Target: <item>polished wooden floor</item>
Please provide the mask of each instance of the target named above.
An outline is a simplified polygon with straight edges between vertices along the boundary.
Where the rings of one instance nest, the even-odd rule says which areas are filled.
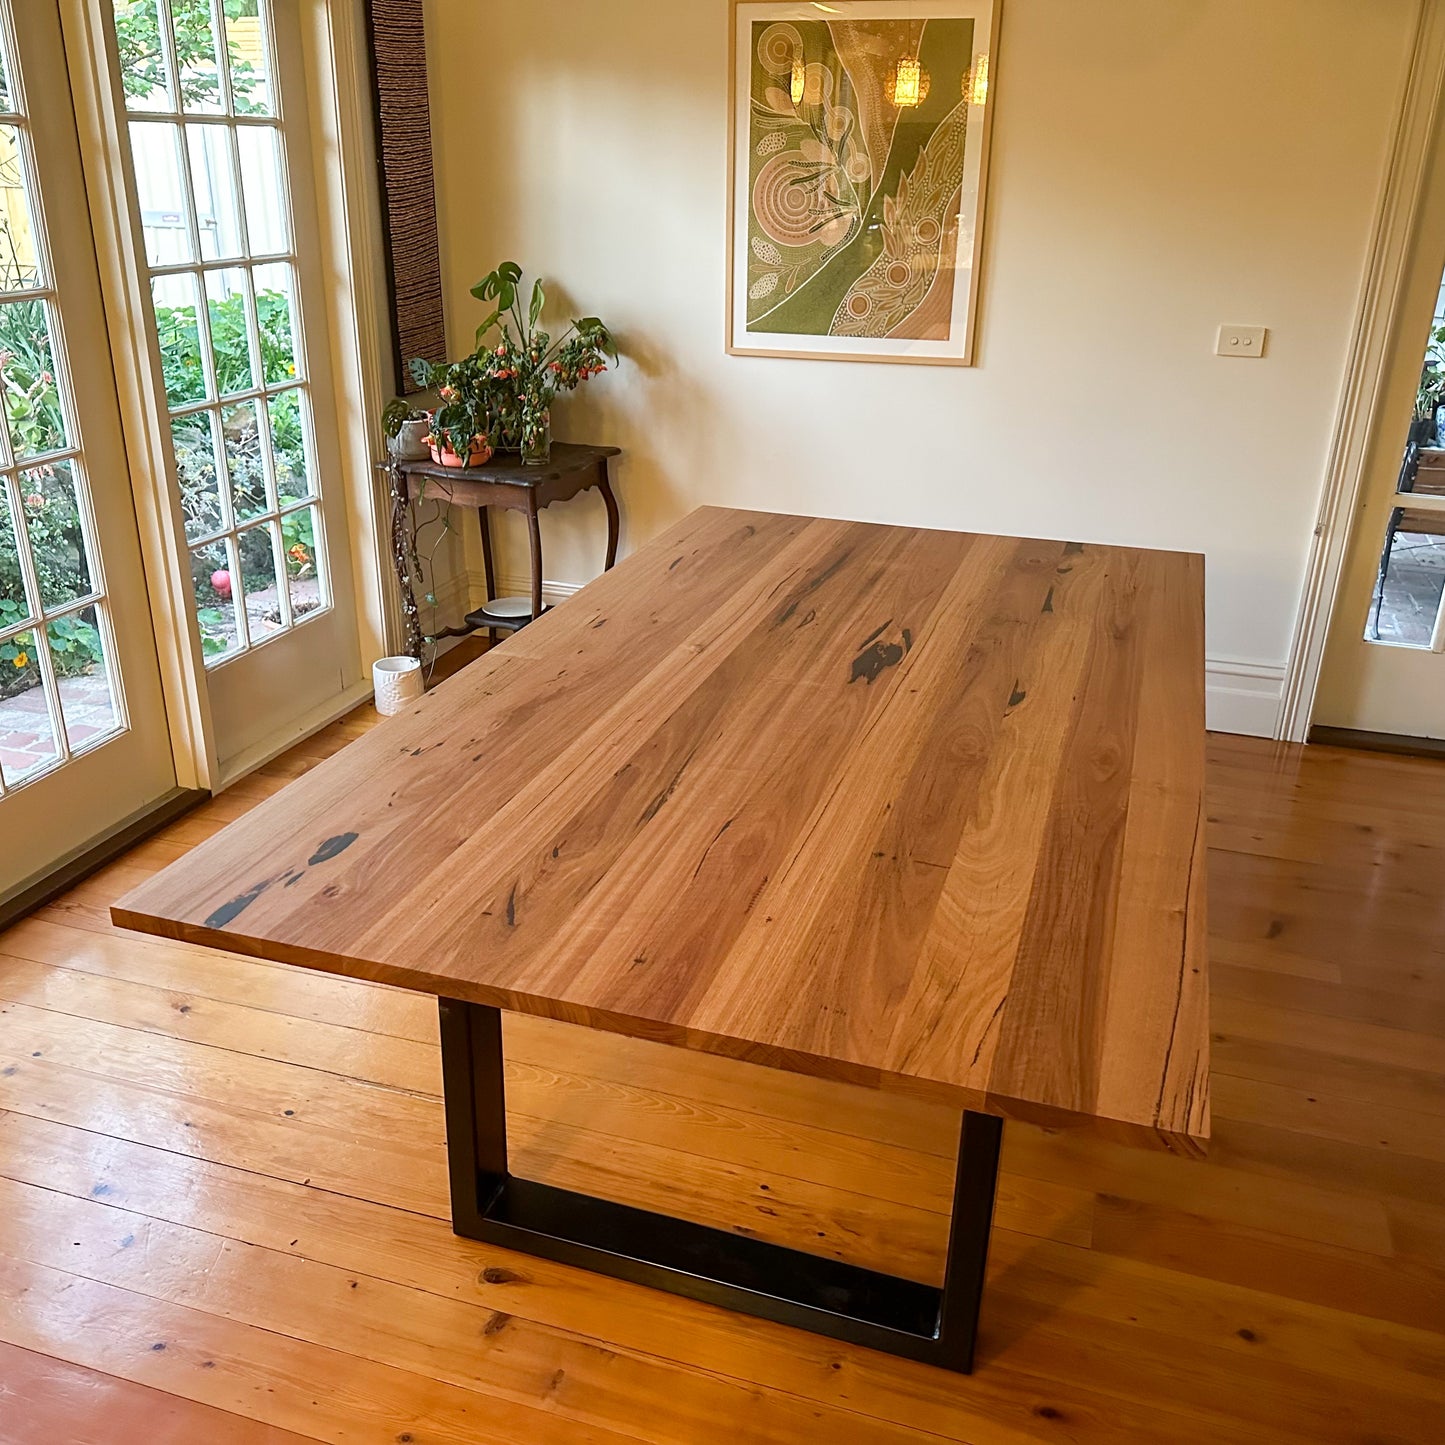
[[[434,1000],[119,933],[106,919],[111,899],[373,724],[369,708],[328,730],[0,937],[0,1440],[9,1445],[301,1442],[724,1445],[901,1442],[1440,1442],[1445,1426],[1445,763],[1215,737],[1210,756],[1214,1144],[1205,1163],[1009,1125],[977,1373],[965,1379],[453,1237],[448,1228]],[[924,1278],[939,1270],[955,1124],[947,1110],[532,1019],[508,1023],[510,1128],[520,1172]]]

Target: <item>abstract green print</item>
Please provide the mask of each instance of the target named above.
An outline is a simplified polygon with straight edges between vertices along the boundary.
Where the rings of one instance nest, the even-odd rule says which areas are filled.
[[[969,116],[968,89],[974,42],[974,20],[910,18],[756,23],[751,26],[747,244],[747,330],[757,333],[933,341],[950,340]]]

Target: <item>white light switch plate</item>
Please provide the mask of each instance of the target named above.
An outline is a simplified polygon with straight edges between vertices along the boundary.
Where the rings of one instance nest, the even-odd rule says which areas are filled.
[[[1265,326],[1253,326],[1222,325],[1219,330],[1215,354],[1222,356],[1248,358],[1259,358],[1264,355],[1268,330]]]

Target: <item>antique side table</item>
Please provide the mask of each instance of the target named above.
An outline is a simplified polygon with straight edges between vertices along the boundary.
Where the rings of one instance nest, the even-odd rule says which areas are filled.
[[[557,442],[547,466],[525,466],[511,456],[473,468],[447,468],[428,459],[391,462],[393,560],[401,589],[409,654],[420,659],[423,640],[415,596],[412,589],[405,513],[410,502],[424,497],[478,510],[488,604],[467,614],[463,627],[444,629],[439,636],[460,636],[481,630],[515,630],[541,615],[543,576],[539,513],[553,503],[568,500],[586,490],[597,488],[607,509],[608,533],[604,572],[614,567],[619,539],[619,512],[609,479],[608,459],[621,454],[619,448]],[[490,507],[521,511],[527,518],[530,543],[530,613],[525,616],[493,615],[487,607],[498,599],[489,524]]]

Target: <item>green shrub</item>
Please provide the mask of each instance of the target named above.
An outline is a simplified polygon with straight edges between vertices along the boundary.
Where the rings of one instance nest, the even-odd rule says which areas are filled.
[[[157,0],[117,0],[113,8],[123,87],[129,99],[144,100],[165,85],[157,12]],[[218,81],[214,72],[213,41],[209,0],[171,0],[174,39],[182,74],[181,93],[186,109],[206,108],[218,104]],[[236,110],[243,114],[261,109],[250,99],[257,79],[253,66],[241,59],[233,46],[228,46]],[[258,0],[223,0],[222,9],[227,19],[258,15]]]
[[[17,459],[65,447],[68,436],[53,371],[51,347],[43,302],[27,301],[0,305],[0,389],[3,393],[4,413]],[[25,522],[42,596],[52,604],[90,590],[83,530],[68,466],[41,464],[20,473],[20,488]],[[52,625],[50,632],[56,671],[62,677],[87,674],[103,660],[99,633],[85,614]],[[0,507],[0,631],[23,621],[30,610],[19,601],[26,592],[7,503]],[[25,633],[0,646],[0,698],[14,696],[40,684],[34,633]]]
[[[18,456],[58,449],[66,444],[66,428],[54,376],[43,302],[0,303],[0,392]],[[74,492],[55,468],[40,466],[22,477],[24,494],[41,500],[26,507],[25,518],[43,597],[50,601],[73,594],[85,569],[84,538]],[[219,484],[207,413],[176,419],[172,428],[183,511],[190,535],[203,535],[220,527]],[[173,404],[204,397],[203,375],[195,307],[156,308],[166,390]],[[265,401],[243,404],[226,417],[223,440],[232,487],[258,511],[264,509],[264,473],[259,430],[249,409]],[[221,392],[244,390],[254,385],[242,296],[208,304]],[[269,399],[278,486],[283,502],[306,495],[304,438],[298,393],[286,392]],[[294,370],[290,307],[285,294],[269,290],[256,295],[263,376],[272,381],[288,379]],[[63,645],[51,634],[58,675],[67,676],[90,672],[102,659],[99,635],[88,621],[67,629]],[[12,696],[39,684],[32,637],[22,646],[8,644],[0,652],[0,697]],[[282,522],[288,570],[294,577],[315,563],[309,511]],[[19,559],[0,520],[0,598],[25,596]],[[268,575],[272,565],[263,533],[243,537],[243,568],[252,576]],[[192,558],[198,600],[219,618],[222,601],[209,586],[213,565]],[[25,619],[18,604],[0,604],[0,629]],[[206,655],[225,650],[213,637]],[[301,562],[295,547],[305,547],[307,561]]]

